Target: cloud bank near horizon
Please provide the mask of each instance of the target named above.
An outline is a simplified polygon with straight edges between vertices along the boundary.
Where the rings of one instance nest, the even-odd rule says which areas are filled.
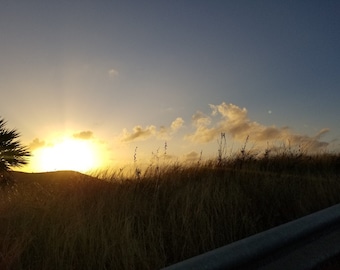
[[[303,135],[294,133],[288,126],[278,127],[274,125],[268,126],[259,123],[250,119],[246,108],[242,108],[234,104],[224,102],[218,105],[209,104],[210,110],[209,114],[198,111],[192,115],[191,119],[192,129],[190,131],[188,126],[184,126],[185,122],[182,117],[178,117],[167,126],[161,126],[157,128],[154,124],[144,127],[137,125],[130,131],[123,129],[122,133],[117,138],[120,142],[127,143],[138,141],[144,141],[150,139],[156,139],[169,140],[181,130],[185,127],[186,134],[182,134],[185,143],[191,142],[198,144],[205,144],[218,139],[222,133],[234,140],[243,143],[249,136],[249,141],[255,143],[257,147],[265,147],[269,144],[274,145],[280,143],[285,145],[298,146],[302,147],[310,152],[315,152],[326,149],[331,143],[322,141],[323,136],[329,132],[328,128],[322,129],[313,136]],[[94,140],[94,133],[90,130],[85,130],[71,134],[73,139],[82,140]],[[54,145],[36,137],[28,146],[32,151],[44,147]],[[188,158],[193,156],[192,152]]]
[[[223,133],[230,136],[233,140],[244,142],[249,135],[249,140],[257,143],[280,142],[288,143],[292,145],[300,145],[305,147],[310,151],[317,151],[325,148],[330,144],[319,140],[330,130],[326,128],[319,131],[315,136],[311,136],[295,134],[287,127],[266,126],[254,121],[251,121],[248,116],[248,112],[246,108],[241,108],[231,103],[227,104],[224,102],[219,105],[215,105],[209,104],[211,111],[211,115],[206,115],[201,112],[196,112],[192,117],[192,123],[195,129],[193,133],[186,135],[185,138],[193,142],[206,143],[211,141],[219,137]],[[211,124],[216,116],[220,116],[220,120],[216,124]]]
[[[321,141],[322,137],[330,131],[326,127],[313,136],[295,134],[288,126],[278,127],[274,125],[270,126],[266,126],[250,119],[246,108],[242,108],[231,103],[228,104],[224,102],[218,105],[208,104],[212,112],[208,115],[202,112],[198,111],[192,115],[191,121],[194,131],[185,135],[182,139],[196,143],[208,143],[219,138],[223,132],[235,141],[244,142],[249,136],[249,141],[254,142],[259,145],[278,142],[295,146],[302,146],[309,151],[313,152],[325,149],[330,143]],[[145,128],[139,125],[135,126],[131,132],[124,129],[121,138],[121,142],[130,142],[138,140],[146,140],[152,138],[165,138],[169,139],[173,135],[184,125],[184,120],[180,116],[171,123],[170,127],[163,126],[158,129],[153,125],[146,126]]]

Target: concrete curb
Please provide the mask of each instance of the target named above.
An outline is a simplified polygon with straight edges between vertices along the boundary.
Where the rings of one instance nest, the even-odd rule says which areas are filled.
[[[311,269],[320,263],[340,253],[340,203],[328,208],[287,223],[241,240],[186,260],[164,268],[164,270],[182,270],[193,269],[197,270],[204,269],[208,270],[227,269],[291,269],[295,264],[300,269]],[[329,243],[330,238],[334,240],[331,246],[320,248],[320,243],[325,242]],[[288,256],[305,253],[302,257],[296,258],[295,262]],[[307,245],[315,252],[311,254],[312,258],[308,258]],[[308,266],[306,261],[305,266],[300,265],[303,257],[308,260]],[[290,266],[283,265],[283,261],[290,264]]]

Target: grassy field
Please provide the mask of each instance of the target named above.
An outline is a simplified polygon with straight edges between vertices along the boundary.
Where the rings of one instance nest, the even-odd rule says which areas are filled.
[[[232,242],[322,209],[340,202],[340,154],[330,154],[311,155],[295,153],[267,154],[259,157],[241,151],[240,155],[228,158],[220,156],[214,160],[187,165],[175,164],[158,166],[154,165],[142,170],[136,167],[135,173],[130,175],[119,172],[102,172],[92,177],[74,172],[58,172],[35,174],[11,172],[16,184],[3,186],[0,190],[0,269],[157,269]]]

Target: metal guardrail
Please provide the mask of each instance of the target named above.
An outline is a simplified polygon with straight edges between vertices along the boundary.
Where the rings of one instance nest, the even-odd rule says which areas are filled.
[[[326,261],[336,255],[340,254],[340,203],[333,206],[287,223],[219,248],[164,268],[162,270],[187,270],[191,269],[200,270],[237,269],[259,269],[266,270],[270,269],[281,270],[279,269],[302,270],[313,269],[319,264]]]

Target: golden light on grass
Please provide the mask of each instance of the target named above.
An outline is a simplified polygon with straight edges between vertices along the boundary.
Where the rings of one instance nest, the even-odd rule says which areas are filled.
[[[36,154],[37,164],[39,171],[71,170],[82,172],[85,172],[94,169],[100,165],[100,158],[99,151],[96,147],[91,141],[85,140],[80,140],[69,138],[64,138],[63,140],[51,146],[47,146],[39,150]]]

